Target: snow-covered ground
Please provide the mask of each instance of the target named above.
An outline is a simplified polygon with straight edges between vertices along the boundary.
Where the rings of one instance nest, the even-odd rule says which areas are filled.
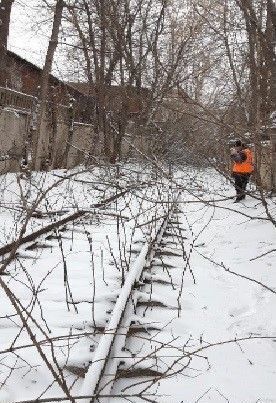
[[[231,403],[276,402],[276,321],[275,317],[276,295],[275,252],[255,258],[275,248],[276,229],[268,219],[260,201],[249,197],[242,203],[233,205],[231,185],[211,170],[201,171],[187,169],[175,174],[175,182],[182,186],[179,208],[165,238],[163,254],[156,256],[152,271],[146,275],[157,280],[143,288],[136,320],[157,328],[147,333],[133,333],[128,339],[124,362],[119,369],[131,372],[131,368],[152,368],[164,374],[151,386],[148,378],[123,378],[116,381],[113,391],[114,395],[139,393],[144,390],[152,401],[165,403],[220,402],[230,401]],[[122,283],[122,274],[127,275],[127,268],[133,263],[152,224],[144,225],[156,211],[162,216],[163,210],[162,200],[167,201],[167,182],[158,178],[158,184],[134,190],[104,210],[97,211],[54,235],[52,239],[40,239],[40,249],[21,247],[17,259],[9,268],[10,276],[0,276],[14,293],[20,304],[30,310],[42,329],[23,313],[38,340],[57,337],[54,342],[56,362],[62,367],[68,384],[73,384],[73,394],[78,395],[84,378],[76,378],[76,370],[87,366],[93,358],[101,333]],[[2,288],[0,294],[0,381],[3,385],[0,394],[0,402],[15,402],[32,400],[40,396],[62,396],[61,390],[33,346],[17,349],[11,353],[3,350],[30,344],[30,339]],[[88,210],[96,203],[114,194],[115,189],[106,185],[103,173],[96,169],[92,172],[87,172],[77,175],[78,182],[71,180],[60,183],[37,208],[39,212]],[[14,175],[6,175],[1,182],[0,238],[2,245],[12,240],[21,227],[25,216],[21,209],[20,189]],[[41,187],[45,189],[59,179],[49,173],[36,179],[36,185],[22,181],[27,203],[34,201]],[[151,172],[131,173],[126,169],[119,182],[122,187],[134,185],[144,180],[156,180]],[[32,218],[27,228],[27,233],[54,220],[51,215],[42,219]],[[152,300],[165,306],[146,307],[143,302],[148,294]],[[41,346],[52,364],[53,358],[49,343],[44,342]],[[275,218],[276,213],[273,200],[269,200],[269,210]],[[115,402],[124,402],[124,398],[111,398]],[[262,284],[238,276],[234,273],[256,280]],[[64,285],[64,275],[68,276],[67,288]],[[135,248],[130,255],[130,246],[134,242]],[[138,402],[141,398],[130,398]]]

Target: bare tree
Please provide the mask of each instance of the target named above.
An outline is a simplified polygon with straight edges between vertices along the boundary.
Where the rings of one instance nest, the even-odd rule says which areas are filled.
[[[38,113],[37,132],[34,148],[33,162],[35,170],[39,170],[45,165],[45,161],[48,157],[48,146],[47,119],[47,108],[49,85],[49,78],[52,68],[54,56],[58,43],[58,39],[60,27],[62,19],[62,14],[64,6],[64,0],[57,0],[55,7],[55,9],[52,30],[51,36],[48,47],[44,67],[42,72],[40,93],[39,98],[40,104]]]
[[[0,3],[0,85],[2,86],[6,86],[6,58],[7,42],[9,33],[10,17],[12,6],[14,2],[14,0],[1,0]]]
[[[78,35],[74,37],[75,51],[83,61],[82,66],[86,76],[91,98],[91,109],[93,113],[93,120],[95,135],[103,141],[103,153],[107,160],[114,161],[121,158],[124,137],[129,130],[144,125],[150,131],[151,123],[164,99],[183,79],[181,75],[181,69],[189,63],[191,55],[191,47],[199,27],[199,21],[192,18],[194,12],[188,3],[175,10],[169,2],[147,0],[144,4],[140,1],[103,2],[82,0],[67,6],[69,23]],[[183,17],[183,9],[186,13]]]

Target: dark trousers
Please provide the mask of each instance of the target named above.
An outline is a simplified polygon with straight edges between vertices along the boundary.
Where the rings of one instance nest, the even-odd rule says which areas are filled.
[[[247,174],[233,173],[233,175],[235,182],[235,188],[237,196],[237,197],[241,196],[245,196],[246,187],[248,182],[249,182],[250,176],[250,174]]]

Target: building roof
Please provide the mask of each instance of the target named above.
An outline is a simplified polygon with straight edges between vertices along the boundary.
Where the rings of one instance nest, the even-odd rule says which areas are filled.
[[[26,64],[33,69],[40,72],[42,71],[42,69],[36,65],[20,56],[17,54],[9,50],[7,50],[7,55],[14,59],[15,59],[20,62],[24,64]]]
[[[27,60],[15,53],[9,50],[7,50],[7,54],[10,58],[15,60],[21,64],[25,65],[29,68],[36,71],[37,73],[41,74],[42,72],[42,68]],[[82,96],[85,94],[84,93],[74,86],[73,86],[69,83],[63,81],[51,74],[50,73],[50,77],[53,82],[60,85],[65,86],[69,88],[71,93],[76,93],[74,94],[78,96]]]

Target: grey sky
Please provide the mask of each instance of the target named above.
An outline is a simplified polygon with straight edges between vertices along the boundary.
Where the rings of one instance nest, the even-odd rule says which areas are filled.
[[[8,43],[8,49],[16,53],[27,60],[41,67],[43,66],[52,25],[52,17],[49,13],[49,10],[44,8],[42,0],[15,0],[12,10],[10,28],[10,33]],[[59,46],[56,53],[53,68],[53,74],[64,80],[79,80],[79,73],[75,71],[76,69],[73,62],[68,62],[65,55],[68,49],[68,46]]]
[[[15,0],[12,10],[11,19],[9,40],[8,43],[8,48],[28,60],[42,67],[44,61],[45,53],[47,47],[49,31],[49,24],[47,18],[41,11],[41,6],[39,13],[37,7],[42,4],[40,0]]]

